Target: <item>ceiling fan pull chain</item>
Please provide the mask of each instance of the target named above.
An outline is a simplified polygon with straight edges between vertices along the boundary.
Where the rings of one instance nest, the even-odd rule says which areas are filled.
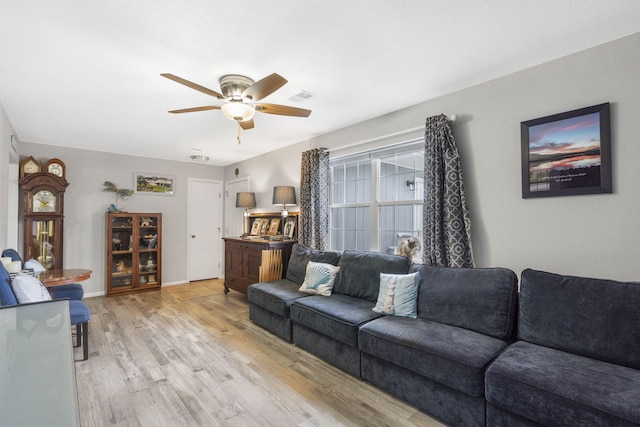
[[[241,127],[239,121],[238,124],[238,128],[237,126],[238,131],[237,136],[237,142],[239,146],[241,142]]]

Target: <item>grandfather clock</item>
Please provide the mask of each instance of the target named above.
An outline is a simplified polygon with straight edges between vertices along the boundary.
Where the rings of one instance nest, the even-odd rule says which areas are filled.
[[[63,232],[64,210],[64,195],[68,182],[66,181],[64,164],[59,159],[53,159],[48,163],[45,171],[40,171],[40,167],[35,167],[34,158],[30,157],[21,162],[19,185],[22,193],[22,201],[21,214],[24,228],[23,255],[23,260],[35,259],[48,270],[63,268]]]

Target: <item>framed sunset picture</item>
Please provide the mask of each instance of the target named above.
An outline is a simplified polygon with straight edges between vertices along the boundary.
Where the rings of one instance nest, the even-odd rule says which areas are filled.
[[[521,122],[522,178],[522,198],[528,198],[586,194],[612,193],[610,118],[610,103],[605,103],[558,114]]]

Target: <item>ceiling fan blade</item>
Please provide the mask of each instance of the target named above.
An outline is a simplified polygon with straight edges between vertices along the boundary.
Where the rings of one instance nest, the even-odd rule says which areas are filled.
[[[202,111],[220,109],[220,106],[204,106],[200,107],[197,107],[182,109],[167,111],[170,113],[175,113],[173,114],[182,113],[195,112]]]
[[[254,128],[254,123],[253,119],[249,119],[251,120],[241,121],[238,122],[238,123],[240,127],[244,130],[248,130]]]
[[[300,117],[308,117],[312,111],[310,110],[300,108],[281,105],[273,104],[256,104],[255,107],[256,111],[259,111],[263,113],[280,115]]]
[[[242,95],[243,98],[249,98],[253,102],[259,101],[274,92],[287,83],[286,79],[276,73],[274,73],[256,82],[245,90]]]
[[[214,97],[221,99],[227,99],[224,95],[202,86],[179,77],[169,73],[162,73],[161,76],[169,79],[201,92]]]

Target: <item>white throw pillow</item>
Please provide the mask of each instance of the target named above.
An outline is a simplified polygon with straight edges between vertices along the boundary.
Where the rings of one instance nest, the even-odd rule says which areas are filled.
[[[340,269],[340,267],[325,263],[317,263],[310,260],[307,265],[305,278],[299,290],[301,292],[318,295],[327,296],[331,295],[336,276],[336,275]]]
[[[373,311],[381,314],[415,318],[417,317],[417,306],[418,288],[420,279],[419,272],[407,274],[380,274],[380,283],[378,299]]]
[[[51,300],[51,296],[45,286],[35,277],[21,273],[19,273],[12,279],[12,285],[13,291],[18,302],[20,304],[35,302],[46,301]]]
[[[41,273],[47,270],[39,263],[39,262],[34,259],[30,259],[24,263],[24,268],[27,269],[33,269],[35,278],[36,277],[38,277],[40,273]]]

